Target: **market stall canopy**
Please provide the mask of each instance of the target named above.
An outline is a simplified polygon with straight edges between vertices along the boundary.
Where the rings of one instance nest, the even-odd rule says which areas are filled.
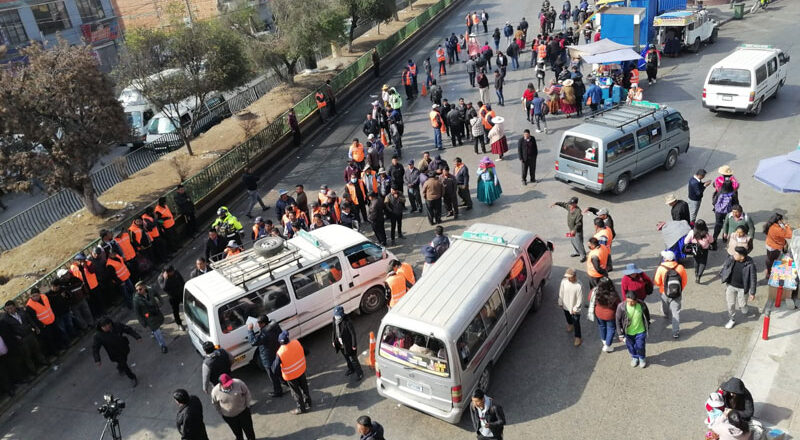
[[[586,45],[576,46],[568,46],[571,57],[580,56],[585,62],[599,64],[641,59],[640,55],[630,48],[633,46],[622,45],[609,39],[603,39]]]
[[[800,148],[788,154],[764,159],[760,160],[759,164],[754,174],[755,179],[769,186],[782,193],[795,192],[800,192]]]
[[[671,11],[655,17],[653,21],[653,26],[659,27],[674,26],[687,26],[691,23],[695,22],[697,18],[695,11]]]
[[[597,6],[607,5],[621,3],[625,3],[625,0],[597,0],[595,4]]]

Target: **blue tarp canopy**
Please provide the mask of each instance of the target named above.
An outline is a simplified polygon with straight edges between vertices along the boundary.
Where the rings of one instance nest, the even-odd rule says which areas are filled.
[[[596,64],[613,63],[632,60],[637,60],[641,58],[630,46],[620,44],[608,39],[603,39],[586,45],[576,46],[568,46],[571,56],[580,56],[585,62]]]
[[[800,192],[800,150],[796,150],[788,154],[764,159],[760,160],[759,164],[754,174],[755,179],[783,193],[794,192]]]

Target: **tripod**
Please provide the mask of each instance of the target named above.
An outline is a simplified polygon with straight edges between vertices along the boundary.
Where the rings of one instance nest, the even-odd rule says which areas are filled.
[[[107,429],[110,433],[112,440],[122,440],[121,432],[119,422],[117,416],[112,417],[107,419],[99,440],[103,440],[105,437]]]

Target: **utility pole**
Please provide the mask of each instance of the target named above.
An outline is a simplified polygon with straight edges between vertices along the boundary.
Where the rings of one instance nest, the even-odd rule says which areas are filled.
[[[188,14],[189,18],[189,26],[191,26],[193,24],[194,20],[193,14],[189,0],[184,0]]]

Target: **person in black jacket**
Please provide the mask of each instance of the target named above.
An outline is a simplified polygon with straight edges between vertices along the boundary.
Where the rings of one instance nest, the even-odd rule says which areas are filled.
[[[162,290],[167,294],[172,310],[175,322],[184,332],[186,328],[182,322],[180,315],[180,305],[183,300],[183,294],[185,282],[180,273],[175,270],[174,266],[170,265],[165,268],[158,278],[158,283]]]
[[[502,440],[504,427],[506,423],[505,417],[502,406],[493,401],[493,399],[485,394],[482,389],[477,388],[473,394],[470,412],[473,428],[477,435],[477,440],[486,440],[493,439]]]
[[[690,214],[690,222],[693,223],[697,216],[705,189],[713,182],[709,181],[703,181],[707,173],[706,170],[701,168],[696,171],[695,173],[690,179],[688,183],[688,202]]]
[[[356,431],[359,436],[359,440],[384,440],[384,428],[378,423],[372,420],[369,416],[364,415],[357,418],[357,424]]]
[[[36,363],[40,366],[46,366],[48,363],[43,354],[37,338],[39,331],[27,313],[18,309],[13,301],[7,301],[4,306],[5,313],[0,318],[0,325],[6,327],[10,336],[5,342],[11,356],[27,367],[29,373],[35,374],[37,370]]]
[[[336,352],[341,352],[345,359],[347,365],[346,376],[356,373],[358,381],[363,378],[363,371],[357,356],[358,355],[356,334],[352,323],[347,315],[345,314],[342,306],[336,306],[333,311],[332,344]]]
[[[203,361],[201,372],[204,392],[209,394],[214,386],[219,383],[219,379],[222,374],[231,374],[231,367],[234,359],[232,355],[223,348],[217,348],[212,341],[205,341],[202,345],[204,351],[206,355]]]
[[[387,246],[387,239],[385,229],[385,205],[382,197],[373,191],[369,195],[370,204],[367,218],[371,225],[376,239],[381,246]]]
[[[191,198],[186,192],[184,186],[181,184],[176,187],[174,199],[177,209],[178,214],[184,216],[186,222],[186,226],[185,230],[186,236],[190,238],[194,236],[196,229],[195,208],[194,203]]]
[[[215,228],[211,228],[208,233],[208,238],[205,245],[205,257],[206,261],[218,261],[224,258],[225,256],[224,252],[226,247],[227,242],[222,236],[221,238]]]
[[[92,351],[93,357],[99,369],[101,365],[100,348],[105,348],[110,361],[117,363],[117,369],[120,374],[125,374],[132,382],[133,387],[138,386],[138,378],[131,370],[127,363],[127,358],[130,352],[129,342],[125,335],[128,334],[138,341],[141,341],[141,336],[134,330],[125,324],[113,322],[109,317],[103,317],[98,321],[97,328],[97,332],[94,336]]]
[[[248,209],[246,215],[248,218],[252,218],[252,209],[258,203],[261,207],[263,212],[270,208],[262,202],[261,196],[258,193],[258,185],[259,177],[252,173],[252,168],[246,167],[242,176],[242,181],[245,187],[248,197]]]
[[[363,132],[365,136],[374,135],[377,139],[380,135],[380,125],[378,121],[374,119],[371,112],[366,114],[366,119],[363,124],[362,128],[362,132]]]
[[[742,419],[749,422],[752,418],[754,413],[754,405],[752,395],[739,378],[733,377],[720,385],[720,388],[726,408],[739,411]]]
[[[677,199],[674,194],[669,194],[665,199],[665,204],[671,207],[671,219],[674,221],[686,221],[688,225],[690,222],[690,213],[688,204],[685,201]]]
[[[202,404],[197,396],[191,395],[184,389],[176,389],[173,393],[173,399],[179,407],[176,418],[176,423],[180,436],[180,440],[209,440],[203,418],[203,413]]]
[[[530,129],[525,129],[523,133],[523,137],[519,139],[518,146],[518,156],[521,163],[521,176],[523,185],[527,185],[527,180],[528,172],[530,172],[530,179],[531,183],[535,183],[536,163],[538,152],[537,144],[535,138],[530,135]]]
[[[265,369],[273,386],[273,390],[270,394],[271,397],[278,397],[282,396],[283,392],[281,385],[281,376],[279,371],[272,368],[275,359],[280,345],[278,338],[282,331],[281,327],[277,321],[270,321],[266,314],[259,317],[257,322],[260,330],[257,336],[254,332],[254,327],[252,323],[248,323],[248,340],[252,346],[257,347],[257,351],[262,365]],[[286,304],[275,303],[275,309],[281,307]]]

